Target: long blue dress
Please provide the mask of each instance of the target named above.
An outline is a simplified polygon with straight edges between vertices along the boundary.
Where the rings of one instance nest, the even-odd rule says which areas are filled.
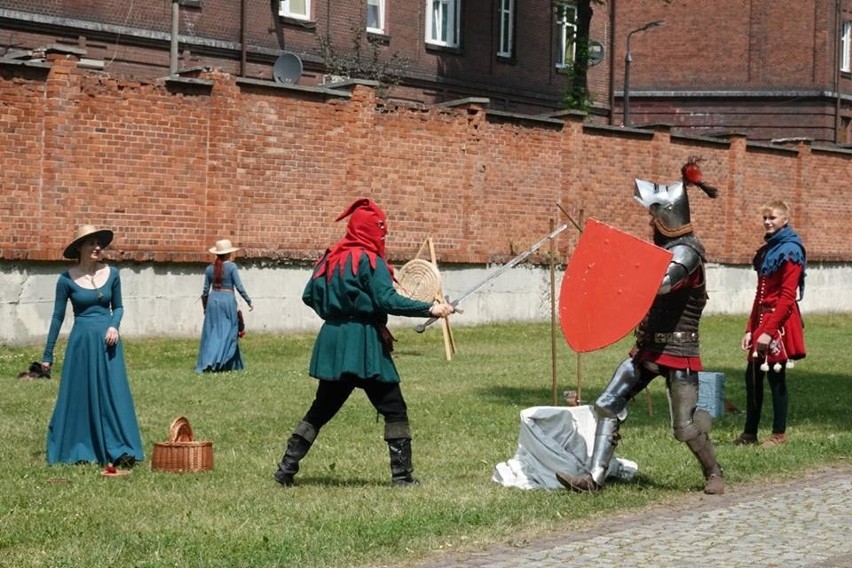
[[[214,372],[239,370],[244,368],[239,346],[237,304],[234,289],[240,294],[247,304],[251,305],[251,300],[240,279],[236,264],[227,260],[223,265],[222,282],[214,284],[214,264],[209,265],[206,269],[202,297],[207,296],[205,314],[195,372]]]
[[[55,344],[65,316],[67,301],[71,300],[74,316],[74,322],[68,339],[57,400],[48,429],[47,442],[47,460],[48,464],[61,463],[96,462],[100,464],[113,463],[126,455],[140,462],[144,457],[143,448],[134,405],[127,378],[122,341],[108,347],[104,341],[108,327],[119,328],[123,313],[120,277],[117,268],[110,267],[108,281],[99,289],[85,289],[76,284],[67,271],[62,273],[57,282],[54,310],[42,361],[52,362]]]

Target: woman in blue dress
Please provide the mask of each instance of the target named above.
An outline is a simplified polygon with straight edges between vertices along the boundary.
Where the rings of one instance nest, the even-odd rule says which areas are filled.
[[[233,246],[229,239],[221,239],[208,251],[216,256],[216,260],[206,268],[202,297],[202,304],[204,308],[204,320],[198,356],[195,369],[197,373],[239,370],[244,368],[239,346],[240,333],[238,311],[235,290],[239,293],[248,306],[253,311],[253,304],[240,279],[237,266],[230,260],[233,253],[240,249]]]
[[[61,274],[57,282],[54,309],[41,365],[47,370],[52,366],[55,346],[65,315],[68,300],[72,304],[74,321],[67,343],[56,404],[48,427],[47,444],[47,464],[91,462],[129,467],[143,459],[143,448],[134,405],[127,377],[122,343],[118,332],[123,313],[120,277],[117,269],[104,264],[104,250],[112,240],[114,232],[83,224],[63,253],[64,258],[76,260],[76,264]]]

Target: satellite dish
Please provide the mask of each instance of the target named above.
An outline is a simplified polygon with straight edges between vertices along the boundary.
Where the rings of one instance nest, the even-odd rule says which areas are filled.
[[[589,53],[588,62],[588,66],[594,66],[602,62],[605,56],[605,51],[604,47],[602,43],[598,41],[593,40],[588,43],[588,55]]]
[[[283,84],[294,84],[298,82],[302,74],[303,67],[301,59],[293,53],[284,53],[275,60],[273,68],[273,77],[276,83]]]

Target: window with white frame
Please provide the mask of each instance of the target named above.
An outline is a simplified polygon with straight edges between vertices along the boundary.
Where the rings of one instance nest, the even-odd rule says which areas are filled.
[[[556,68],[562,68],[570,67],[573,63],[576,49],[577,9],[575,4],[561,2],[556,4],[556,20],[558,31],[558,50],[556,56]]]
[[[367,31],[375,33],[385,33],[385,8],[386,0],[367,0]]]
[[[852,72],[852,21],[845,21],[842,26],[841,43],[840,66],[840,70],[844,72]]]
[[[499,7],[499,43],[497,55],[503,57],[512,57],[514,48],[513,44],[514,24],[515,0],[500,0]]]
[[[281,0],[280,4],[279,15],[285,17],[303,20],[311,20],[311,0]]]
[[[461,0],[426,0],[425,41],[430,44],[451,47],[458,47],[460,42],[459,17]]]

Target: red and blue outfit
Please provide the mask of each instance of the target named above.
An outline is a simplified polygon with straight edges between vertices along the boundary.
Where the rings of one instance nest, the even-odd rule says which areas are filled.
[[[802,318],[797,304],[804,292],[806,269],[806,250],[799,236],[789,225],[765,237],[766,242],[757,252],[752,262],[758,276],[757,288],[750,316],[746,325],[746,332],[751,334],[751,344],[748,350],[748,364],[745,374],[746,398],[746,417],[743,434],[750,439],[756,440],[760,420],[764,394],[764,377],[766,377],[772,395],[773,417],[772,433],[781,435],[786,433],[788,406],[788,392],[786,382],[786,371],[791,361],[804,358],[806,354]],[[754,344],[764,332],[772,338],[766,355],[756,355]]]
[[[800,236],[789,225],[766,237],[766,243],[757,252],[752,263],[758,275],[757,290],[745,331],[752,334],[753,342],[764,332],[773,338],[766,361],[770,365],[804,358],[806,354],[802,320],[798,304],[799,296],[804,294],[806,267],[806,252]],[[748,355],[751,361],[754,357],[754,352],[751,348]]]

